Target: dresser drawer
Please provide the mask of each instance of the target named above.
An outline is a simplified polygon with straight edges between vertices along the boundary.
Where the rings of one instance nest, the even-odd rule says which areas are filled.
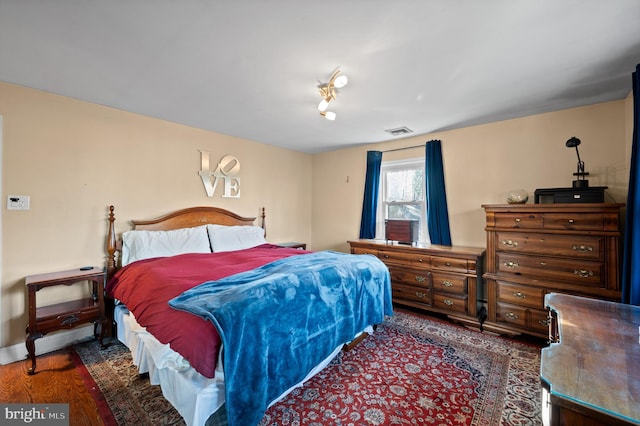
[[[503,323],[529,330],[531,332],[543,335],[548,335],[548,315],[546,310],[517,306],[499,302],[497,306],[497,321]]]
[[[351,253],[354,254],[371,254],[379,257],[379,250],[375,249],[364,248],[358,247],[352,247],[351,249]]]
[[[49,331],[57,330],[65,328],[72,328],[79,324],[96,321],[100,318],[100,308],[96,305],[95,307],[87,309],[70,312],[54,316],[50,316],[38,318],[38,326],[37,324],[38,331],[45,333]]]
[[[467,260],[463,259],[444,257],[436,256],[432,256],[431,261],[431,267],[456,272],[467,272],[468,268]]]
[[[533,309],[530,311],[531,319],[530,328],[539,333],[544,334],[549,334],[549,315],[547,310]]]
[[[385,263],[389,262],[399,264],[403,264],[409,266],[422,266],[429,267],[430,263],[430,256],[419,253],[411,253],[387,250],[379,250],[379,258]]]
[[[529,311],[529,308],[498,302],[497,306],[496,319],[499,322],[506,323],[514,325],[518,327],[525,328],[527,325],[527,315]]]
[[[597,213],[544,213],[544,229],[557,230],[575,230],[586,231],[590,230],[597,231],[604,231],[604,215]]]
[[[511,304],[527,306],[535,308],[541,308],[543,307],[545,291],[541,288],[528,286],[521,286],[519,285],[506,283],[498,281],[497,284],[497,295],[499,301]]]
[[[419,302],[423,304],[431,306],[432,304],[432,293],[430,288],[424,288],[416,287],[394,283],[392,283],[392,296],[394,301],[400,303],[404,300],[408,301]]]
[[[520,275],[542,280],[543,279],[549,279],[582,284],[600,288],[603,282],[604,274],[604,263],[579,259],[570,259],[536,256],[530,256],[501,253],[497,253],[497,269],[499,273]]]
[[[431,288],[431,273],[427,271],[406,269],[395,266],[389,267],[391,280],[393,284],[397,283],[426,288]]]
[[[500,228],[522,228],[541,229],[543,226],[543,215],[535,213],[501,213],[495,215],[495,227]]]
[[[556,256],[561,256],[592,259],[604,259],[605,245],[605,237],[589,236],[544,234],[505,232],[497,232],[497,251],[529,253]]]
[[[438,272],[432,272],[432,279],[433,287],[434,291],[441,292],[467,294],[467,277],[459,275],[451,274],[446,274]]]
[[[435,292],[433,294],[433,306],[439,308],[454,312],[465,313],[467,310],[467,299],[466,295],[454,295]]]

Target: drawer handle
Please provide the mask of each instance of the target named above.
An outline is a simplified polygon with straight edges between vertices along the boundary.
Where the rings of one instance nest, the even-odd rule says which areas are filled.
[[[573,224],[574,222],[574,220],[572,219],[568,219],[568,223]]]
[[[586,278],[590,277],[594,275],[593,271],[585,270],[586,269],[583,269],[579,270],[575,270],[573,271],[574,275],[576,275],[583,278]]]
[[[514,296],[517,298],[521,299],[525,299],[526,297],[526,295],[524,293],[520,292],[514,292],[513,295]]]
[[[81,320],[76,316],[74,315],[70,315],[65,317],[64,318],[60,324],[63,325],[69,325],[77,322]]]
[[[516,314],[512,312],[509,312],[505,315],[508,319],[515,320],[519,319],[519,316]]]
[[[520,223],[521,221],[521,219],[520,218],[516,218],[515,221],[516,223]]]
[[[591,252],[593,251],[593,247],[592,246],[580,245],[574,245],[573,244],[572,249],[579,252]]]
[[[426,278],[423,276],[415,276],[415,280],[418,282],[422,283],[426,281]]]
[[[511,240],[505,240],[507,241],[502,241],[502,244],[509,247],[516,247],[518,246],[518,242],[515,242]]]
[[[389,257],[389,255],[385,254],[383,257],[386,259],[390,258]]]
[[[550,323],[550,321],[548,320],[541,320],[537,322],[540,324],[540,325],[548,327]]]
[[[419,298],[425,298],[427,295],[427,293],[421,292],[415,292],[415,295]]]
[[[421,259],[420,257],[418,260],[419,263],[422,263],[423,261],[422,257]]]
[[[451,300],[449,299],[445,299],[444,298],[443,303],[448,306],[453,306],[454,304],[455,303]]]
[[[448,280],[446,280],[442,282],[442,286],[447,287],[453,287],[454,283]]]
[[[504,265],[505,267],[513,269],[519,267],[519,264],[515,262],[511,261],[507,262],[505,262]]]
[[[445,266],[450,267],[451,266],[451,262],[445,262]]]

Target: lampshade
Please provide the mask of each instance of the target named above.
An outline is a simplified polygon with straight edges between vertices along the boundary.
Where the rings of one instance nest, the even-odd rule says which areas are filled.
[[[348,79],[346,75],[341,75],[334,79],[333,86],[336,88],[341,88],[345,86],[348,82]]]
[[[323,114],[325,117],[327,119],[332,121],[335,120],[336,116],[336,113],[331,111],[328,111]]]
[[[326,111],[326,110],[328,107],[329,103],[326,99],[322,99],[318,105],[318,110],[322,112]]]

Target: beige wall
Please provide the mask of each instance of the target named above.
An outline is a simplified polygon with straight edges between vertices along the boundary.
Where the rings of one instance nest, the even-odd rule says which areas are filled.
[[[578,108],[408,138],[388,143],[376,144],[313,155],[313,247],[319,249],[348,250],[347,240],[358,238],[367,150],[384,150],[421,144],[432,139],[442,140],[446,187],[453,245],[485,247],[484,214],[481,204],[505,203],[508,192],[514,189],[525,189],[530,195],[529,202],[533,202],[533,192],[538,188],[571,187],[577,160],[575,150],[565,148],[565,141],[573,135],[581,139],[580,154],[589,173],[590,186],[609,186],[607,201],[625,202],[628,183],[628,153],[629,123],[626,111],[630,106],[629,99]],[[424,156],[424,149],[420,148],[384,154],[382,161]]]
[[[311,156],[254,142],[205,131],[0,82],[0,114],[3,118],[2,193],[2,277],[0,299],[0,347],[23,342],[27,322],[24,277],[28,275],[75,268],[85,265],[104,265],[104,243],[109,203],[116,206],[116,228],[118,232],[129,229],[128,220],[152,218],[179,208],[203,205],[223,207],[245,216],[257,216],[262,205],[266,208],[268,240],[273,242],[292,241],[311,241]],[[220,188],[212,199],[207,196],[198,172],[200,168],[200,150],[209,151],[214,165],[223,155],[232,154],[241,162],[241,197],[237,199],[222,198]],[[6,204],[7,194],[31,196],[30,211],[7,211]],[[69,289],[62,289],[41,295],[46,304],[68,297]]]

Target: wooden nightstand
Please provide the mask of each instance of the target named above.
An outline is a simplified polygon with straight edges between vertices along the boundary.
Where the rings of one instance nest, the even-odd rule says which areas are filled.
[[[280,243],[276,245],[287,248],[295,248],[303,250],[306,250],[306,243],[294,242],[286,242],[284,243]]]
[[[29,321],[27,328],[26,346],[31,363],[28,374],[33,375],[36,367],[35,340],[50,332],[72,328],[78,325],[93,322],[94,326],[94,335],[98,338],[98,326],[100,326],[99,340],[101,345],[104,336],[107,320],[105,313],[104,296],[105,273],[101,268],[93,267],[89,269],[78,269],[28,276],[24,279],[28,290],[28,299]],[[36,294],[40,289],[53,286],[64,285],[68,286],[85,282],[92,282],[92,292],[91,296],[81,299],[39,307],[36,302]]]

